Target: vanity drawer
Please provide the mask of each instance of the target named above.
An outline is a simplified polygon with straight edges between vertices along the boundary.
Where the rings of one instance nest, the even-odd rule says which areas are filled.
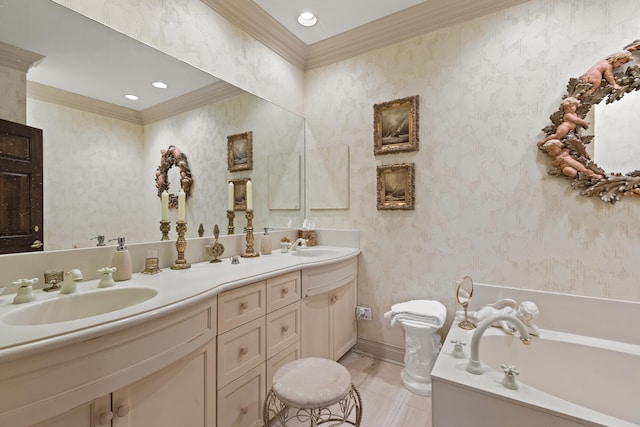
[[[233,427],[262,426],[262,411],[266,394],[265,371],[265,364],[263,363],[251,370],[222,389],[218,390],[217,397],[217,425],[221,427]]]
[[[266,284],[267,300],[267,314],[286,306],[296,301],[300,300],[301,280],[301,273],[298,271],[267,280]]]
[[[266,347],[265,342],[265,319],[262,317],[218,336],[218,357],[217,361],[218,383],[218,389],[228,384],[242,375],[265,361],[265,351]]]
[[[266,314],[265,305],[266,301],[265,284],[265,280],[257,283],[223,292],[218,296],[218,334],[226,332],[243,324],[258,318]]]
[[[294,303],[268,314],[266,318],[267,332],[266,340],[267,344],[267,358],[270,358],[285,348],[294,343],[300,341],[300,301]]]
[[[266,364],[267,382],[267,391],[272,387],[272,381],[274,373],[282,366],[301,357],[301,351],[300,342],[298,341],[283,350],[267,360]]]

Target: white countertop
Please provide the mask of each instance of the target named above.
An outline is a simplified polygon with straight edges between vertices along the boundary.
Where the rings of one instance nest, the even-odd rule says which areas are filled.
[[[57,292],[47,293],[40,290],[35,291],[37,297],[36,301],[25,304],[12,304],[15,294],[0,295],[0,362],[70,344],[114,332],[201,302],[223,291],[283,274],[304,269],[328,265],[347,260],[359,255],[361,249],[335,246],[316,246],[307,250],[330,249],[336,253],[314,257],[294,256],[290,253],[281,253],[275,249],[271,255],[264,255],[254,258],[240,258],[240,264],[231,264],[229,257],[218,263],[203,262],[194,264],[187,270],[173,270],[165,267],[162,272],[154,275],[134,274],[130,280],[118,282],[112,289],[122,287],[143,287],[152,288],[158,291],[157,296],[136,305],[107,313],[80,319],[41,325],[9,325],[4,320],[8,313],[53,298],[68,298],[74,295],[61,295]],[[78,283],[78,294],[105,291],[97,287],[99,279]]]

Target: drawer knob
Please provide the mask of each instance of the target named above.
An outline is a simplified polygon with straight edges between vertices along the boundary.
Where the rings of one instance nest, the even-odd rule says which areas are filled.
[[[281,292],[282,296],[286,296],[288,293],[288,288],[284,287],[281,290]]]
[[[117,409],[116,413],[118,417],[125,417],[129,412],[130,407],[126,404],[121,404]]]
[[[334,295],[330,300],[333,304],[334,303],[338,300],[338,296]]]
[[[240,309],[243,310],[247,309],[248,307],[248,303],[245,301],[244,301],[240,303]]]
[[[248,347],[244,346],[243,345],[240,349],[240,354],[242,355],[246,355],[248,352]]]
[[[246,406],[242,406],[240,410],[243,415],[246,415],[248,412],[249,408]]]
[[[289,330],[289,329],[288,325],[283,325],[281,328],[282,332],[285,333]]]
[[[98,418],[99,425],[108,425],[110,424],[112,419],[113,419],[113,414],[110,410],[99,415],[99,420]]]

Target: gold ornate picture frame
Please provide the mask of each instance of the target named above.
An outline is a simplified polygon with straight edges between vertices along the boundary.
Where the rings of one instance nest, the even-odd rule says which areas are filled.
[[[418,151],[419,146],[418,135],[418,112],[419,96],[417,95],[374,105],[374,155],[411,151]]]
[[[228,149],[228,170],[232,172],[246,170],[253,170],[253,157],[252,136],[252,132],[248,131],[240,134],[232,135],[227,137]]]
[[[230,180],[234,185],[234,211],[246,211],[247,207],[247,184],[248,178],[244,178],[242,179],[236,179]]]
[[[415,202],[415,183],[414,163],[404,163],[406,164],[385,165],[377,167],[377,210],[414,210]]]

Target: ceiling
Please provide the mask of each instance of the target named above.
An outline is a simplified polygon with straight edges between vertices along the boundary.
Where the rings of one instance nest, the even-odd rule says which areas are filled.
[[[162,104],[173,101],[172,115],[176,112],[175,104],[178,99],[187,104],[184,98],[190,94],[202,98],[202,92],[214,92],[223,86],[230,87],[209,74],[49,0],[0,0],[0,65],[8,65],[19,69],[24,58],[29,62],[22,71],[27,71],[28,88],[29,96],[55,102],[66,97],[64,92],[103,102],[101,113],[111,106],[121,107],[119,111],[111,109],[108,115],[136,122],[146,122],[140,115],[144,112],[152,112]],[[169,85],[167,89],[156,89],[150,84],[158,79]],[[129,101],[123,97],[127,92],[140,96],[139,101]],[[72,102],[77,106],[83,102],[76,97]],[[225,91],[237,93],[238,89],[233,88]],[[36,60],[31,68],[29,59]],[[56,94],[51,94],[51,88],[57,89]]]
[[[279,0],[251,0],[270,15],[295,36],[307,45],[312,44],[372,22],[420,3],[423,3],[428,0],[377,0],[329,0],[315,1],[305,0],[301,1]],[[313,27],[304,27],[297,22],[297,17],[302,12],[312,12],[319,20]]]
[[[295,0],[200,0],[215,11],[298,67],[308,69],[326,65],[361,53],[368,50],[385,46],[504,9],[529,0]],[[296,23],[297,17],[301,11],[311,11],[317,14],[318,22],[315,27],[303,28]]]
[[[81,95],[86,100],[99,100],[103,104],[96,107],[83,103],[81,108],[139,123],[144,123],[239,93],[238,89],[210,75],[96,22],[50,0],[0,0],[0,65],[6,65],[17,57],[22,60],[25,53],[38,54],[27,57],[35,61],[35,65],[27,70],[29,96],[78,108],[77,97],[68,103],[60,102],[64,93]],[[529,0],[213,0],[200,0],[219,14],[299,68],[308,69],[332,63],[352,56],[506,8]],[[296,23],[300,11],[313,11],[319,18],[318,25],[304,29]],[[169,85],[169,89],[157,90],[149,84],[159,79]],[[140,100],[133,102],[125,99],[123,94],[132,92],[140,96]],[[110,106],[116,106],[120,109],[112,113]],[[57,92],[50,94],[50,88],[56,88]]]

